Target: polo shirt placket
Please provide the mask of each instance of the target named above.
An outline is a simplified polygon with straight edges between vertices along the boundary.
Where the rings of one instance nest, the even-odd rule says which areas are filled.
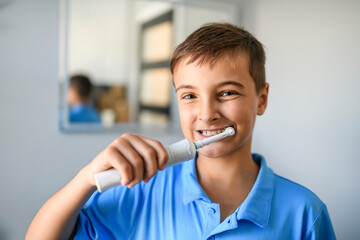
[[[185,181],[184,184],[188,187],[184,189],[184,205],[194,201],[198,208],[202,213],[206,220],[204,230],[203,239],[212,240],[216,239],[216,234],[236,228],[238,227],[237,218],[237,214],[238,210],[231,215],[226,218],[221,224],[220,221],[221,217],[220,208],[220,204],[216,203],[213,203],[203,190],[199,184],[196,173],[195,160],[192,164],[187,166],[188,168],[183,172],[191,176],[184,177]]]
[[[206,218],[204,236],[203,234],[203,239],[212,240],[216,239],[218,234],[237,228],[240,220],[244,220],[252,222],[262,228],[265,227],[269,217],[271,201],[274,185],[274,178],[272,170],[267,167],[265,161],[261,162],[261,156],[253,155],[255,161],[260,167],[260,168],[257,180],[248,197],[237,209],[234,213],[229,216],[221,223],[220,205],[217,203],[213,203],[209,197],[206,194],[198,182],[196,171],[196,161],[186,165],[183,173],[184,185],[187,186],[184,190],[184,203],[187,204],[193,201],[199,206],[198,208]]]

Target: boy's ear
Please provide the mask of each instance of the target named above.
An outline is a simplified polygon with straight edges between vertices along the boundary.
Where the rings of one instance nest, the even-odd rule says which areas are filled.
[[[267,82],[262,89],[260,91],[258,95],[258,100],[257,115],[261,115],[264,114],[265,111],[267,106],[268,98],[269,89],[269,85]]]

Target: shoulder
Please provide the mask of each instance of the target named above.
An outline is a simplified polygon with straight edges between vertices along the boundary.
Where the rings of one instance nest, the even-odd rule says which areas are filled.
[[[275,191],[277,191],[281,194],[285,194],[292,199],[292,198],[307,202],[311,202],[319,204],[324,204],[316,194],[306,187],[300,184],[286,178],[278,175],[274,173],[275,177]]]
[[[318,212],[325,206],[324,202],[313,192],[304,186],[297,183],[281,176],[275,174],[274,198],[273,200],[279,201],[283,206],[294,207],[298,208],[301,207],[304,209],[311,211]]]
[[[313,237],[316,239],[335,239],[335,235],[332,226],[326,205],[316,194],[307,188],[295,182],[280,176],[274,173],[274,190],[272,202],[272,210],[273,216],[277,216],[277,222],[280,223],[298,233],[307,239]],[[289,219],[293,219],[290,222]],[[288,225],[292,225],[292,228]]]
[[[324,204],[317,195],[307,188],[295,182],[283,177],[278,175],[269,167],[268,167],[264,157],[258,154],[252,154],[253,158],[256,163],[260,165],[260,169],[257,181],[255,184],[259,189],[263,195],[266,193],[273,195],[268,197],[274,206],[281,206],[281,208],[287,207],[302,206],[312,206],[317,209],[321,208]],[[267,189],[269,191],[264,192],[263,189]]]
[[[303,234],[307,234],[312,231],[318,232],[320,231],[315,229],[317,225],[322,226],[327,226],[326,229],[332,229],[330,220],[325,203],[313,192],[307,188],[295,182],[275,174],[275,182],[273,199],[272,205],[275,212],[281,210],[281,214],[284,219],[293,218],[297,225],[302,226],[302,230]]]

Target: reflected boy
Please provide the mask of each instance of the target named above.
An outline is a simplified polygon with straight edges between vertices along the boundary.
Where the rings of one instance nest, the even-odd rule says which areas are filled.
[[[99,115],[97,111],[90,103],[90,97],[93,87],[88,77],[84,75],[73,75],[70,80],[70,84],[68,92],[69,114],[69,121],[72,123],[100,123],[100,119]]]

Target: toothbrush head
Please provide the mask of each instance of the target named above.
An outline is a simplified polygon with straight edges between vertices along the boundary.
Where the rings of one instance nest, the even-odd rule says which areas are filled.
[[[235,131],[233,127],[227,127],[225,130],[226,135],[229,136],[233,136],[235,133]]]

